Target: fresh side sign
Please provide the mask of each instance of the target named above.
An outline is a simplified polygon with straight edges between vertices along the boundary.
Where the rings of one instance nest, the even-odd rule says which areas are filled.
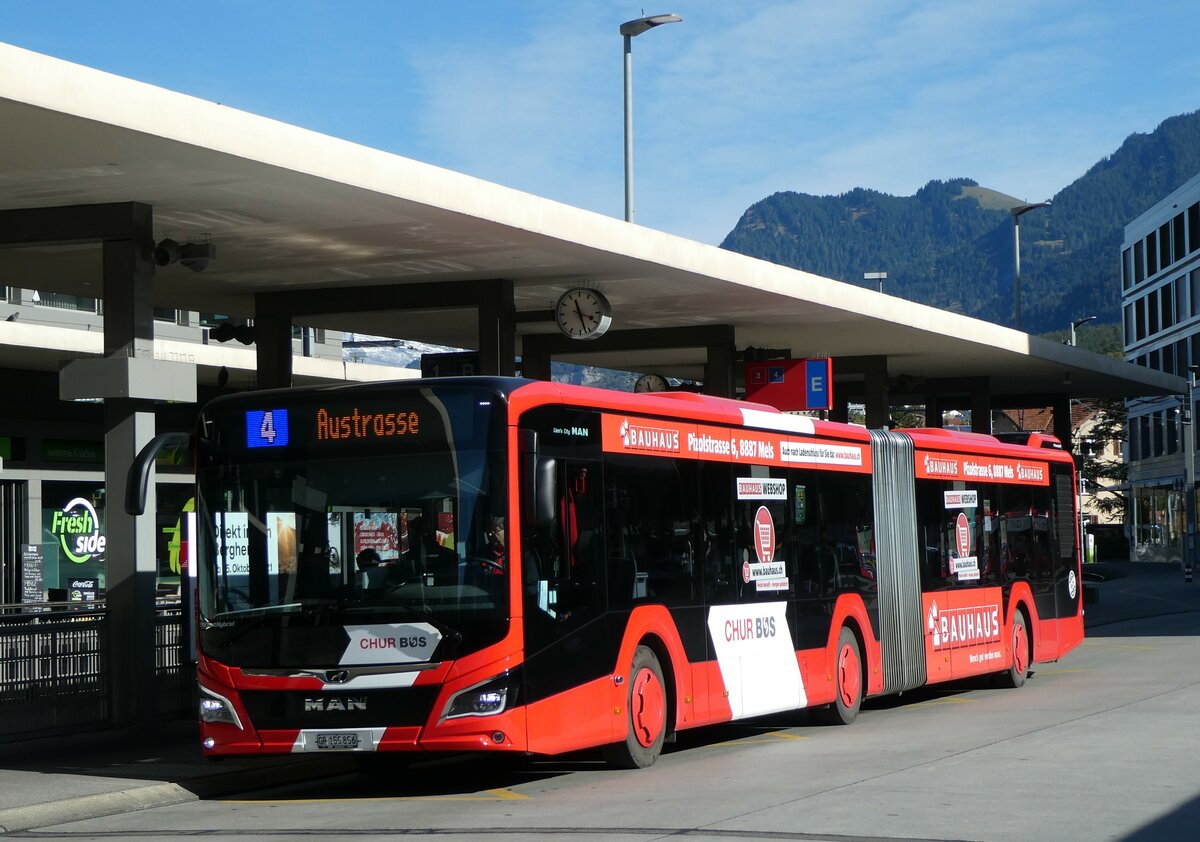
[[[56,510],[53,514],[50,529],[51,533],[58,541],[64,553],[73,563],[82,564],[103,553],[106,547],[106,537],[101,533],[98,515],[91,502],[81,497],[77,497],[68,502],[61,510]]]

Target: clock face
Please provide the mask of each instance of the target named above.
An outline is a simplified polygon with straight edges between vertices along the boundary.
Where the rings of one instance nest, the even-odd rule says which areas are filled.
[[[655,374],[645,374],[638,378],[634,386],[634,391],[638,393],[655,392],[664,392],[669,390],[669,386],[666,380],[662,376]]]
[[[573,339],[590,340],[598,338],[608,330],[612,322],[611,307],[605,296],[597,290],[579,287],[568,290],[559,298],[555,308],[556,323],[563,334]]]

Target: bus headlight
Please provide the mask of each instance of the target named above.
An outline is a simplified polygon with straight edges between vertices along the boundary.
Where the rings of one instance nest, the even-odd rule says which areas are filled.
[[[516,692],[510,675],[506,674],[485,681],[454,694],[448,702],[442,720],[476,716],[490,716],[503,712],[515,699]]]
[[[203,686],[200,686],[199,711],[199,717],[202,722],[211,723],[228,723],[242,730],[242,724],[230,700]]]

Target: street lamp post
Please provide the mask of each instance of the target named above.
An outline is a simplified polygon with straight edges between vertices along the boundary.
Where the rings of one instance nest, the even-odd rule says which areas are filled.
[[[883,291],[883,283],[887,278],[887,272],[868,272],[864,274],[864,280],[878,280],[878,290],[881,294]]]
[[[1092,315],[1073,321],[1071,324],[1069,343],[1072,347],[1076,346],[1077,340],[1076,332],[1078,327],[1085,323],[1098,318],[1096,315]]]
[[[632,99],[632,69],[631,46],[632,38],[660,25],[682,21],[682,17],[676,13],[643,17],[623,23],[619,30],[624,42],[624,152],[625,174],[625,221],[633,222],[633,172]]]
[[[1018,205],[1010,209],[1014,224],[1013,234],[1014,256],[1014,328],[1021,331],[1021,303],[1019,225],[1019,218],[1023,214],[1036,209],[1051,206],[1051,200],[1043,202]]]

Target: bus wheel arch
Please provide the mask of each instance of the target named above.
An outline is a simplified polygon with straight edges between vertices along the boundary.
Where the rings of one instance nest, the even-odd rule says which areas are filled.
[[[646,637],[636,646],[629,667],[625,683],[624,710],[627,726],[625,739],[604,747],[602,751],[607,763],[614,768],[629,769],[648,767],[656,761],[669,735],[673,736],[675,713],[673,679],[669,659],[661,642],[652,637]]]
[[[857,718],[867,687],[867,672],[864,654],[866,650],[861,630],[853,620],[848,619],[839,630],[830,667],[836,697],[833,702],[814,710],[818,722],[831,725],[849,725]]]

